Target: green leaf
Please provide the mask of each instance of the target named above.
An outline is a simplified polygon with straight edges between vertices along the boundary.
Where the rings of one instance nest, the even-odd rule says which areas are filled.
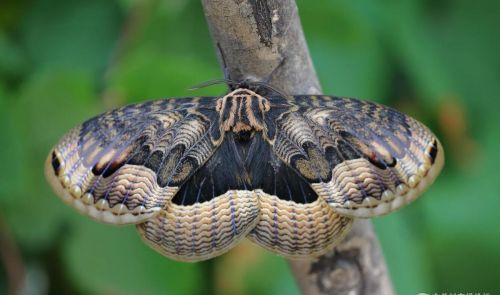
[[[417,294],[425,290],[433,290],[433,282],[432,269],[427,258],[427,254],[426,244],[422,242],[422,237],[418,228],[420,225],[415,223],[415,227],[410,226],[408,213],[410,208],[406,208],[400,211],[381,218],[374,219],[374,223],[389,269],[390,274],[394,279],[393,281],[397,294]]]
[[[220,77],[219,70],[194,57],[182,56],[175,56],[159,53],[156,51],[148,49],[141,49],[133,52],[122,61],[119,68],[110,79],[107,92],[120,97],[120,101],[125,102],[134,102],[147,100],[147,99],[171,97],[186,96],[197,96],[206,94],[219,95],[224,92],[224,86],[220,87],[213,87],[192,91],[186,90],[190,87],[205,81],[212,80]]]
[[[119,227],[97,223],[83,216],[79,216],[75,214],[72,218],[74,222],[65,245],[64,257],[67,268],[77,285],[87,293],[94,294],[110,293],[115,294],[194,294],[202,292],[199,285],[195,283],[201,281],[196,264],[179,263],[168,259],[155,252],[142,242],[135,230],[134,226]]]
[[[16,124],[12,112],[13,101],[7,98],[9,96],[3,84],[0,80],[0,138],[2,138],[2,144],[0,144],[0,161],[5,169],[0,169],[0,207],[6,206],[10,202],[14,201],[23,189],[25,185],[24,180],[27,176],[29,172],[27,168],[27,162],[24,156],[26,153],[27,146],[26,142],[22,140],[19,135],[20,130]]]
[[[89,0],[85,1],[69,0],[41,0],[32,2],[26,8],[21,26],[21,35],[23,43],[36,66],[41,67],[55,65],[77,66],[97,74],[101,73],[111,58],[115,43],[118,39],[122,18],[118,5],[113,1]]]
[[[369,8],[373,6],[368,3],[364,6],[355,7],[351,2],[337,1],[327,3],[320,9],[309,4],[300,6],[300,10],[305,33],[310,48],[311,54],[323,87],[324,93],[333,95],[364,98],[380,99],[385,95],[384,87],[387,83],[387,69],[383,66],[387,63],[380,43],[377,39],[377,30],[371,19],[365,16],[372,13]]]
[[[28,62],[24,53],[15,42],[12,41],[5,33],[0,30],[0,77],[7,79],[12,79],[17,78],[23,74],[25,74],[28,66]]]
[[[34,74],[30,80],[23,84],[19,98],[11,103],[9,111],[11,123],[7,125],[8,137],[14,139],[9,142],[15,144],[8,146],[12,152],[6,155],[5,163],[13,168],[4,169],[10,184],[9,199],[5,201],[5,217],[18,241],[26,249],[42,249],[51,243],[63,224],[60,219],[66,214],[72,213],[55,195],[49,187],[45,179],[43,171],[44,163],[52,145],[56,143],[62,135],[75,125],[99,111],[94,94],[94,86],[90,75],[80,72],[75,69],[53,69]],[[22,173],[14,175],[9,172],[20,168]]]

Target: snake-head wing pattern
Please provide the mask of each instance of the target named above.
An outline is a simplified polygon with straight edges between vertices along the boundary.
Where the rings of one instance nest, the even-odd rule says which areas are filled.
[[[89,120],[67,133],[48,155],[45,172],[50,184],[61,198],[82,213],[100,221],[115,224],[135,224],[144,241],[165,256],[182,261],[197,261],[211,258],[226,252],[246,237],[269,250],[288,257],[317,256],[331,249],[349,230],[354,217],[366,218],[386,214],[415,199],[438,175],[444,160],[443,150],[437,138],[421,123],[388,107],[364,101],[326,96],[264,97],[248,89],[239,88],[222,97],[203,97],[161,100],[127,106],[108,112]]]

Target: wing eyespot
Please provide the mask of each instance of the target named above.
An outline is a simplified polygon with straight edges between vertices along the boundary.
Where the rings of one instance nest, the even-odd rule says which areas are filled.
[[[92,169],[92,173],[96,176],[102,175],[102,177],[106,178],[112,175],[125,164],[125,161],[112,161],[108,162],[102,163],[97,163]]]
[[[437,141],[438,140],[434,139],[433,143],[429,152],[428,151],[431,160],[431,164],[434,164],[437,156],[438,150],[438,146]]]
[[[385,170],[388,168],[392,168],[396,166],[397,162],[396,158],[394,157],[390,157],[391,161],[387,161],[378,156],[376,153],[372,152],[371,154],[367,156],[368,161],[375,166],[380,169]]]
[[[51,164],[55,175],[58,176],[59,176],[61,168],[61,163],[57,156],[55,151],[52,152],[51,160]]]

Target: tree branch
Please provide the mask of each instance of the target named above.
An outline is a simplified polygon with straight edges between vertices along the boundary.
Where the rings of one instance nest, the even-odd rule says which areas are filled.
[[[274,87],[289,94],[321,94],[319,82],[310,58],[300,22],[295,1],[288,0],[202,0],[206,17],[221,65],[226,74],[233,80],[241,80],[251,78],[267,82]],[[380,246],[370,222],[365,220],[357,220],[345,240],[332,251],[321,257],[309,260],[289,260],[290,266],[301,290],[305,295],[320,294],[380,294],[389,295],[394,293]]]
[[[293,1],[280,0],[276,1],[256,0],[203,0],[204,10],[222,67],[221,49],[227,68],[223,69],[233,80],[241,80],[252,77],[262,80],[270,79],[269,83],[279,89],[291,93],[320,93],[320,86],[307,49],[297,12],[297,9]]]

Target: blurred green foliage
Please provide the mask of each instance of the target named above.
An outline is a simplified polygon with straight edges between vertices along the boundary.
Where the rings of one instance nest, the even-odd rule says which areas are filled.
[[[188,87],[221,76],[199,1],[119,0],[110,1],[92,0],[12,0],[0,2],[0,240],[2,265],[0,269],[0,294],[7,291],[16,274],[25,273],[24,289],[30,294],[206,294],[212,289],[221,294],[299,294],[285,260],[246,243],[214,261],[195,264],[176,263],[161,256],[142,244],[133,227],[114,227],[96,223],[65,206],[50,190],[43,176],[43,162],[50,148],[69,128],[106,109],[132,102],[155,98],[192,95]],[[394,283],[399,294],[416,294],[420,292],[480,292],[499,293],[500,245],[500,168],[500,125],[497,113],[500,108],[500,2],[459,0],[350,0],[311,1],[299,0],[298,5],[305,32],[325,93],[373,99],[407,112],[430,126],[442,140],[447,153],[447,165],[436,183],[421,199],[405,209],[374,221],[381,241]],[[223,93],[223,86],[197,90],[196,95]]]

